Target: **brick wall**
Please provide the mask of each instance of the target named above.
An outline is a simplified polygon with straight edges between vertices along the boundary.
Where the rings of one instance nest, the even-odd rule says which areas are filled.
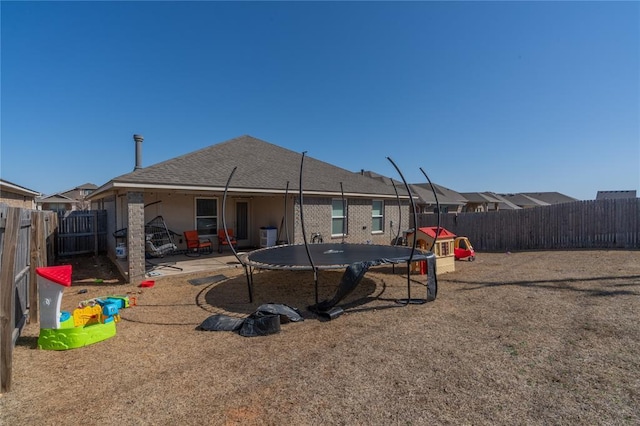
[[[144,218],[144,194],[141,192],[127,192],[127,220],[128,254],[129,272],[128,281],[134,283],[144,279],[145,273],[145,240],[144,229],[145,225]]]
[[[6,191],[0,191],[0,203],[4,203],[11,207],[23,208],[28,209],[35,209],[35,202],[33,198],[26,196]]]
[[[398,232],[398,226],[400,226],[400,237],[405,229],[410,228],[409,213],[409,202],[403,202],[400,212],[396,201],[385,200],[384,219],[384,227],[382,232],[372,233],[372,199],[358,198],[350,198],[346,200],[347,206],[347,234],[344,238],[344,242],[357,243],[390,244]],[[342,235],[331,237],[332,221],[332,198],[312,197],[304,197],[304,218],[307,241],[311,244],[313,233],[321,233],[324,242],[342,242]],[[294,208],[294,243],[303,243],[299,199],[295,199]]]

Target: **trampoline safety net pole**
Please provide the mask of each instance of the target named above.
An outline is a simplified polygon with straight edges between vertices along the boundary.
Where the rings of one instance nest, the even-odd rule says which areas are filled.
[[[306,252],[313,271],[314,276],[315,294],[315,300],[316,306],[319,302],[318,286],[318,272],[309,249],[306,233],[304,217],[303,189],[302,183],[304,159],[305,157],[306,151],[304,151],[301,158],[299,178],[299,189],[300,211],[300,215],[302,234]]]
[[[247,282],[249,297],[249,302],[253,304],[253,297],[252,284],[253,278],[251,272],[251,277],[247,266],[239,256],[237,252],[231,243],[227,228],[226,217],[226,203],[228,191],[229,186],[233,176],[237,169],[236,165],[232,170],[228,178],[224,191],[223,195],[222,210],[222,217],[223,227],[225,235],[227,242],[238,262],[242,265],[244,269]]]

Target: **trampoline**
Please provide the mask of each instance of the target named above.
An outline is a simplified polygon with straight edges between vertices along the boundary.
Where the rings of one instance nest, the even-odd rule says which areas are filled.
[[[320,243],[318,244],[310,244],[308,247],[313,258],[314,264],[317,269],[339,269],[363,262],[372,262],[377,265],[388,263],[395,264],[405,262],[410,258],[412,247],[402,246],[344,243]],[[304,243],[269,247],[255,250],[245,255],[245,260],[248,265],[262,269],[297,270],[313,270],[308,257]],[[427,260],[427,255],[415,253],[412,261]]]
[[[416,250],[416,238],[412,247],[393,245],[344,243],[345,228],[343,224],[343,241],[339,243],[327,243],[309,244],[307,240],[304,220],[302,175],[305,152],[303,152],[300,167],[299,200],[300,206],[300,219],[304,244],[290,244],[273,246],[256,250],[241,256],[231,247],[235,256],[244,268],[247,281],[250,303],[253,303],[253,269],[313,271],[315,286],[315,304],[309,306],[309,310],[332,320],[344,311],[336,305],[358,285],[370,267],[385,264],[407,263],[407,298],[398,300],[402,304],[421,304],[435,300],[437,293],[436,258],[434,253]],[[346,268],[333,298],[320,302],[318,295],[318,270],[340,269]],[[426,298],[411,298],[411,262],[426,262],[427,268]],[[226,232],[226,203],[229,186],[237,166],[232,169],[225,187],[222,204],[222,220],[226,238],[230,239]],[[391,158],[387,157],[401,176],[409,197],[415,224],[417,215],[410,188],[400,170]],[[433,186],[431,184],[438,210],[438,229],[440,228],[439,203]],[[398,205],[400,209],[400,199],[394,184]],[[285,193],[285,213],[289,181]],[[420,169],[430,184],[430,180],[424,171]],[[340,182],[344,208],[344,193]],[[398,241],[398,234],[394,241]]]
[[[317,280],[315,288],[315,304],[308,307],[310,311],[334,319],[344,311],[336,306],[339,302],[356,288],[370,267],[385,264],[407,263],[407,276],[410,281],[409,263],[423,261],[427,262],[427,299],[419,299],[421,303],[435,300],[437,292],[437,284],[435,270],[435,255],[431,253],[414,252],[412,247],[400,246],[345,243],[321,243],[307,245],[301,244],[275,246],[256,250],[244,255],[243,263],[251,268],[281,270],[314,271],[346,268],[338,286],[335,295],[330,299],[319,302]],[[248,276],[250,294],[252,291],[252,272]],[[404,303],[410,303],[417,300],[408,298]],[[309,254],[313,259],[313,266],[309,262]]]

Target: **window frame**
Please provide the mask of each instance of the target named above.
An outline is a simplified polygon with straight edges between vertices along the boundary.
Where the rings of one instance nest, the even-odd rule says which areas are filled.
[[[197,231],[199,236],[205,237],[212,236],[217,236],[218,222],[219,201],[218,197],[194,197],[194,227]],[[214,215],[198,215],[198,200],[214,200],[215,204],[215,210]],[[198,219],[213,219],[215,222],[215,227],[212,233],[203,233],[198,227]]]
[[[346,199],[339,198],[341,199],[331,199],[331,237],[342,237],[348,235],[348,213],[348,203]],[[334,220],[342,219],[342,232],[338,233],[333,233],[334,227]],[[334,215],[334,202],[339,202],[343,211],[341,216]]]
[[[371,234],[381,234],[385,232],[385,205],[384,200],[378,200],[374,199],[372,202],[371,219],[372,217],[371,228]],[[380,213],[379,215],[374,215],[374,203],[381,203],[381,208],[379,209]],[[374,224],[376,219],[380,219],[380,229],[374,229]]]

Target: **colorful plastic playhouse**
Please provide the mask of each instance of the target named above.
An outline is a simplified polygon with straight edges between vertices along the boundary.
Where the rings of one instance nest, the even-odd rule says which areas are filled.
[[[456,235],[444,228],[440,227],[437,237],[436,235],[437,227],[419,227],[417,234],[417,247],[423,250],[430,250],[436,255],[436,268],[437,274],[447,273],[455,271],[454,256],[454,240]],[[414,232],[407,234],[408,246],[413,245]]]
[[[93,299],[92,303],[77,309],[72,313],[60,310],[61,303],[64,287],[71,287],[72,265],[67,265],[50,267],[41,267],[36,269],[39,291],[40,313],[40,332],[38,340],[38,348],[49,350],[65,350],[82,347],[108,339],[116,334],[116,324],[119,320],[119,309],[129,307],[129,301],[127,297],[109,297],[102,299]]]

